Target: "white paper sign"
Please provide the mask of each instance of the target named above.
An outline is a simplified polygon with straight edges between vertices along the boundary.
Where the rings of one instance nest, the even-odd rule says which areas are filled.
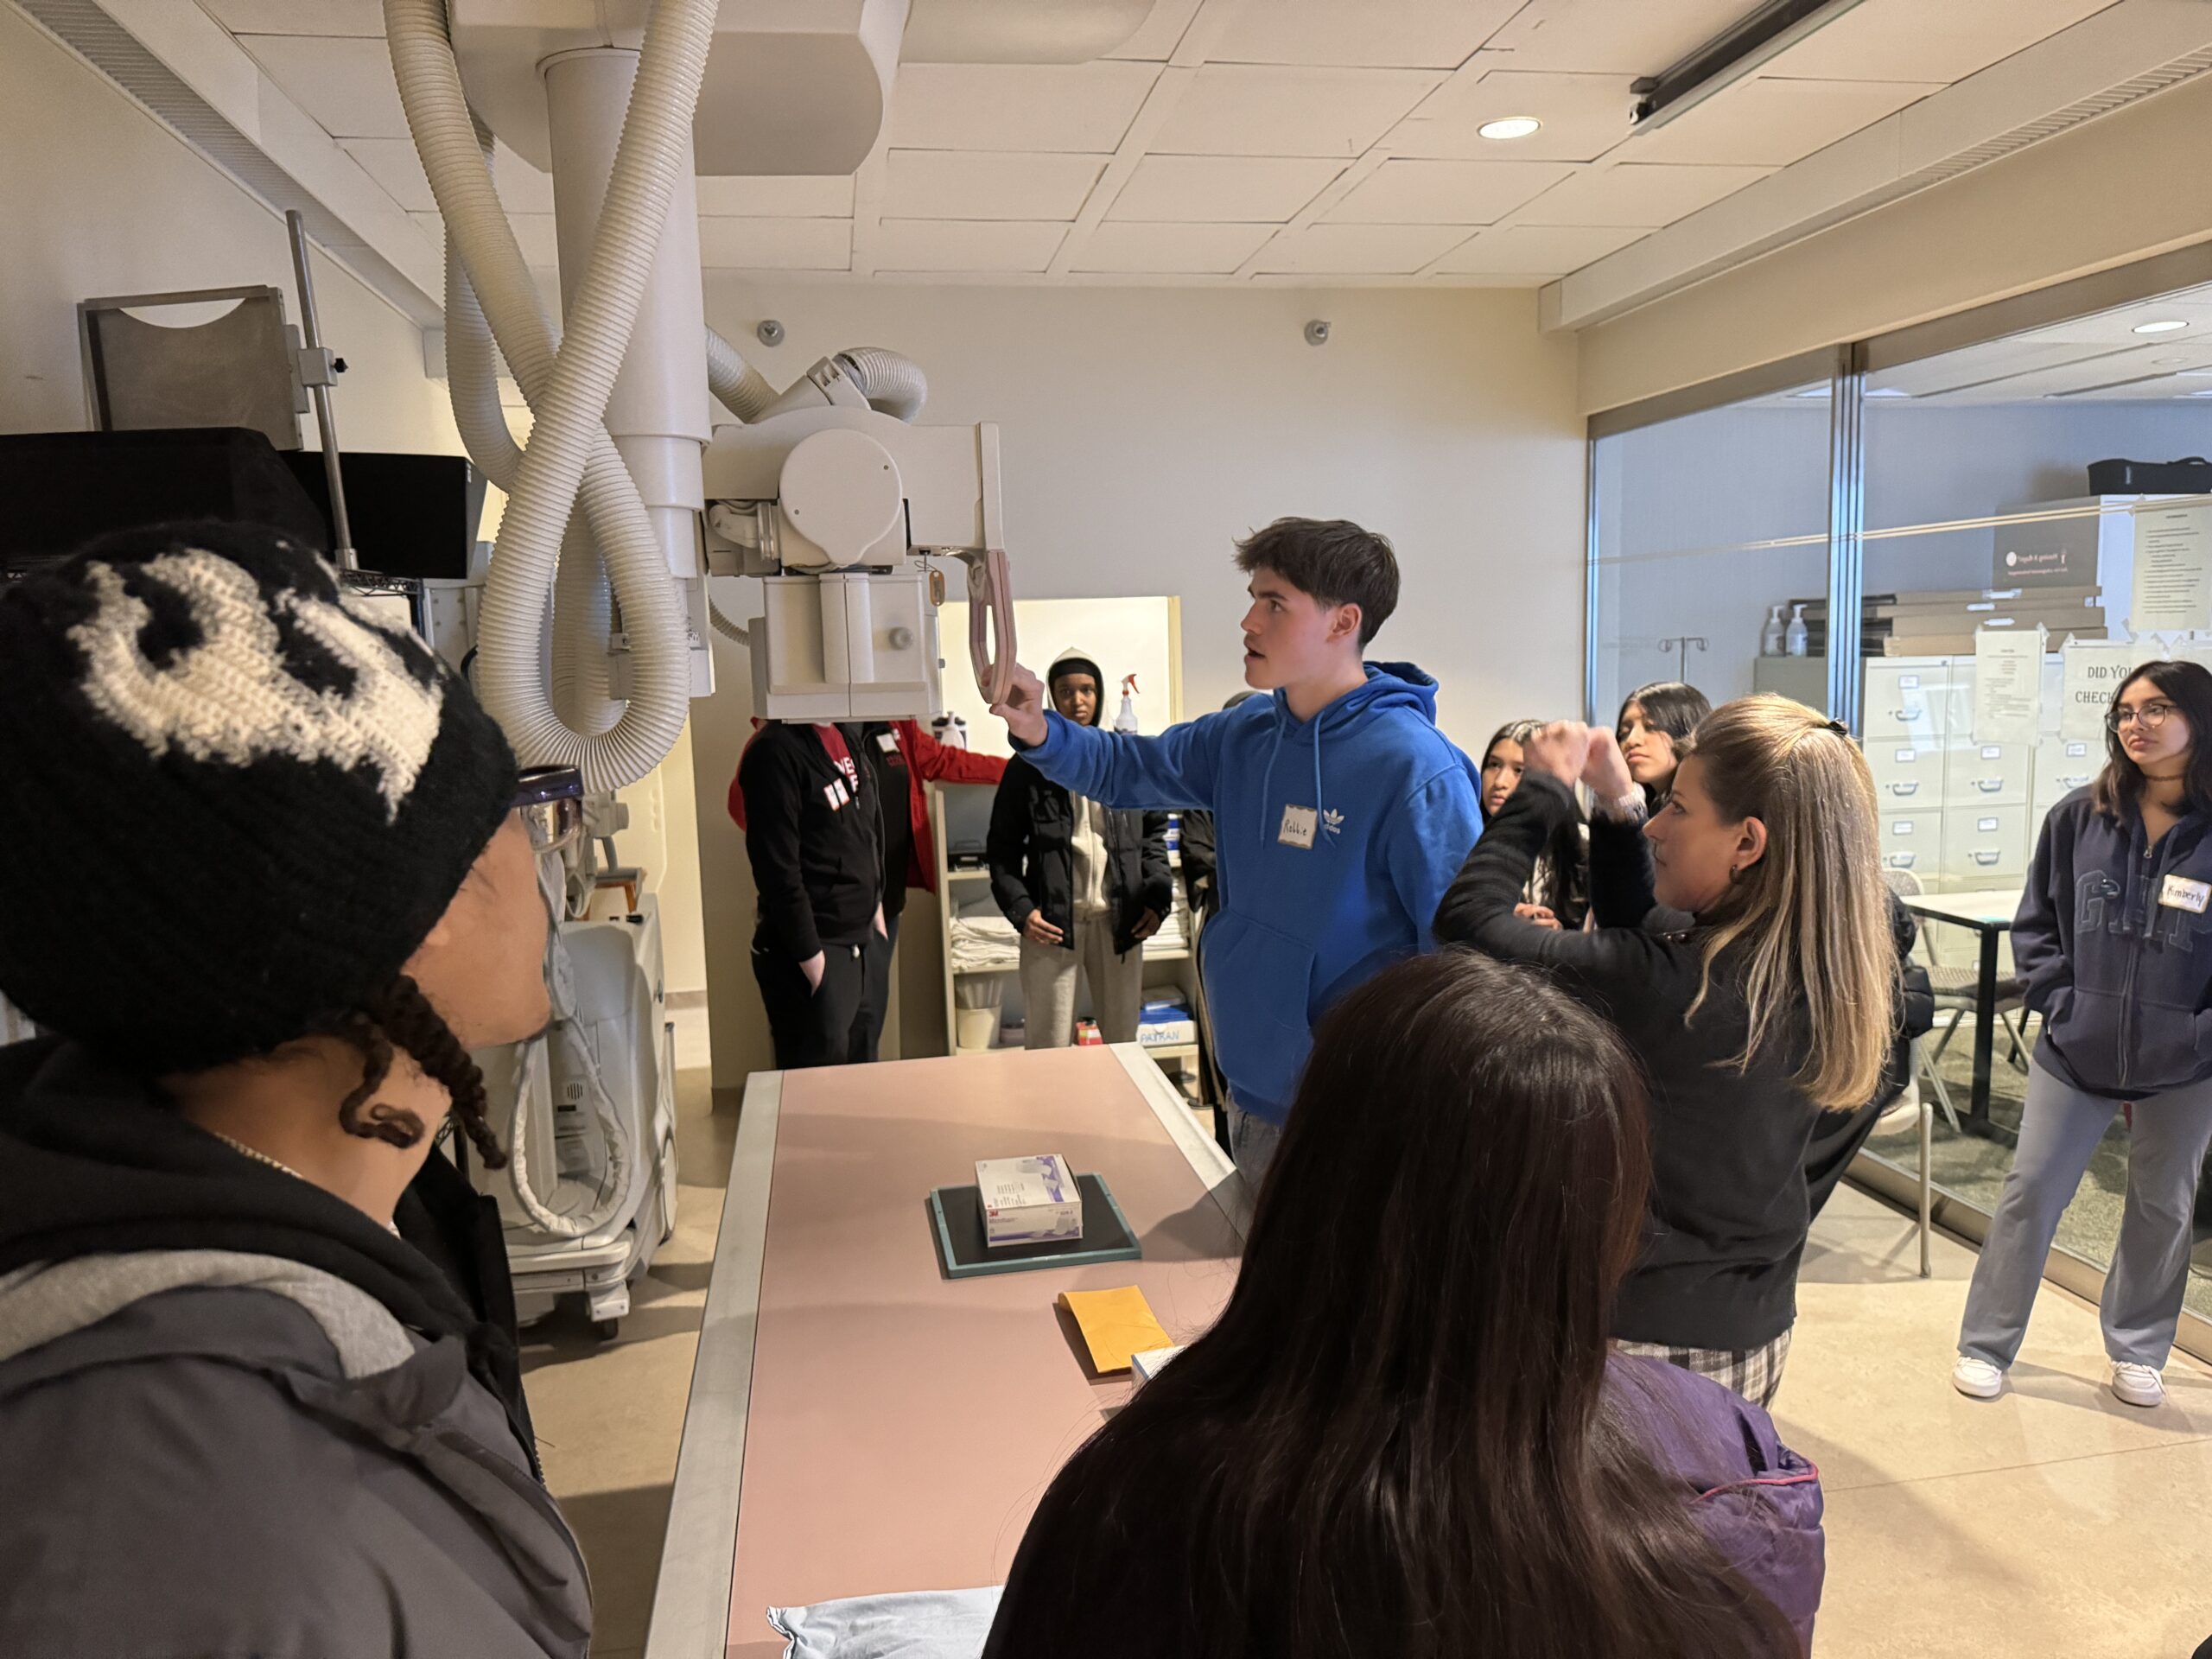
[[[2037,736],[2040,716],[2044,630],[2039,626],[2031,630],[1979,628],[1975,636],[1975,672],[1973,737],[1977,744],[2032,743]]]
[[[2133,599],[2127,627],[2135,633],[2180,632],[2212,627],[2212,507],[2143,508],[2135,511],[2135,553]]]
[[[2126,642],[2076,640],[2063,648],[2062,703],[2059,735],[2069,741],[2101,743],[2113,696],[2139,660],[2146,655],[2146,647]]]

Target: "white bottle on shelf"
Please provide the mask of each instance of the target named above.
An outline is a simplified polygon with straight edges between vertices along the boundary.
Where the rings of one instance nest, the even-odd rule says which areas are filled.
[[[1761,655],[1767,657],[1779,657],[1785,654],[1785,626],[1783,616],[1783,604],[1777,601],[1772,607],[1762,635]]]
[[[1804,606],[1801,603],[1792,606],[1792,616],[1786,628],[1786,654],[1794,657],[1806,657],[1808,653],[1808,630],[1803,617]]]

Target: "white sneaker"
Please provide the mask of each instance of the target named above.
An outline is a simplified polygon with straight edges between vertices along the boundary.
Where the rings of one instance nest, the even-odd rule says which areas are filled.
[[[2113,1394],[2125,1403],[2145,1408],[2154,1408],[2164,1402],[2165,1395],[2160,1373],[2157,1370],[2144,1364],[2114,1362],[2110,1385]]]
[[[1961,1354],[1952,1373],[1952,1383],[1960,1393],[1972,1398],[1986,1400],[1997,1398],[2004,1389],[2005,1371],[1990,1363],[1974,1357]]]

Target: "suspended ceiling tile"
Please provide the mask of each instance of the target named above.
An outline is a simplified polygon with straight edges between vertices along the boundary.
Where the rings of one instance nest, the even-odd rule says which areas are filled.
[[[2031,332],[2019,338],[2030,342],[2102,346],[2113,348],[2154,348],[2161,353],[2181,353],[2212,336],[2212,301],[2193,293],[2152,299],[2092,315],[2073,319]],[[2133,332],[2139,324],[2178,320],[2189,325],[2183,329],[2139,336]]]
[[[1318,225],[1280,232],[1262,250],[1257,268],[1262,272],[1322,275],[1409,275],[1432,262],[1467,233],[1462,226],[1376,225]]]
[[[1440,73],[1415,70],[1291,67],[1209,65],[1198,70],[1176,108],[1148,147],[1154,153],[1218,155],[1358,157],[1443,79]]]
[[[883,212],[886,216],[906,219],[1027,220],[1071,220],[1077,216],[1106,163],[1103,156],[893,149],[887,157]]]
[[[1129,60],[1166,62],[1181,42],[1203,0],[1154,0],[1151,13],[1128,41],[1104,56],[1110,60]]]
[[[1751,8],[1751,0],[1533,0],[1488,42],[1490,50],[1512,53],[1516,68],[1632,75],[1656,75],[1741,19]],[[1927,0],[1927,3],[1949,3],[1951,0]]]
[[[1271,226],[1241,223],[1106,223],[1096,226],[1083,248],[1071,257],[1070,269],[1081,272],[1183,275],[1225,275],[1236,271],[1274,234]]]
[[[854,204],[854,180],[849,176],[792,176],[765,177],[700,177],[696,184],[701,215],[804,219],[850,219]]]
[[[1517,216],[1519,224],[1536,226],[1664,227],[1770,175],[1766,168],[1641,164],[1624,164],[1573,175],[1527,206]]]
[[[525,263],[534,269],[557,270],[557,242],[555,219],[550,213],[510,214],[509,219]],[[443,219],[435,212],[410,213],[409,218],[428,235],[442,245],[444,232]]]
[[[708,269],[760,270],[848,270],[850,266],[852,226],[849,220],[825,218],[742,218],[702,215],[699,225],[702,264]]]
[[[406,137],[409,131],[384,41],[380,39],[298,35],[239,35],[239,42],[286,94],[334,137]]]
[[[1757,76],[1734,84],[1662,127],[1635,136],[1619,153],[1620,160],[1646,162],[1786,167],[1942,89],[1936,83],[1783,79]]]
[[[1630,134],[1631,76],[1516,71],[1501,67],[1476,79],[1465,73],[1441,86],[1391,131],[1387,143],[1394,154],[1414,156],[1588,162],[1604,156]],[[1491,140],[1480,137],[1481,125],[1509,117],[1532,117],[1544,124],[1535,133],[1516,140]]]
[[[2110,0],[1861,0],[1859,3],[1772,60],[1766,72],[1779,76],[1865,80],[1961,80],[2062,30],[2113,3]]]
[[[256,34],[384,37],[381,0],[200,0],[204,9],[234,35]]]
[[[1354,0],[1249,0],[1233,12],[1229,25],[1208,54],[1214,62],[1450,69],[1458,67],[1520,9],[1524,0],[1391,0],[1387,5]]]
[[[1568,164],[1535,162],[1393,160],[1384,163],[1325,215],[1333,224],[1471,226],[1491,224],[1567,179],[1573,170]]]
[[[887,130],[893,148],[990,151],[1114,152],[1160,74],[1157,66],[1137,62],[1096,61],[1080,65],[992,64],[915,64],[901,66],[893,89]]]
[[[411,139],[356,139],[346,142],[342,146],[385,192],[409,213],[435,212],[435,200]]]
[[[1342,173],[1346,163],[1329,159],[1294,157],[1147,156],[1140,163],[1108,213],[1109,219],[1137,222],[1282,223],[1287,221]]]
[[[875,266],[883,272],[999,272],[1038,273],[1046,270],[1068,230],[1062,223],[983,222],[886,219],[880,226]]]
[[[1448,254],[1439,264],[1440,271],[1554,276],[1573,271],[1640,239],[1648,232],[1637,228],[1520,226],[1487,230]]]

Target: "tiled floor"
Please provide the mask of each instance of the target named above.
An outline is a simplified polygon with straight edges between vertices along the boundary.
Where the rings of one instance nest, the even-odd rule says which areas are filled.
[[[2106,1389],[2094,1312],[2046,1287],[2012,1390],[1995,1403],[1965,1401],[1947,1381],[1972,1252],[1938,1239],[1934,1280],[1918,1281],[1912,1224],[1871,1198],[1846,1188],[1817,1224],[1800,1283],[1801,1318],[1777,1414],[1786,1437],[1821,1466],[1827,1500],[1829,1573],[1816,1650],[1825,1659],[1916,1659],[1947,1650],[2029,1659],[2185,1658],[2212,1630],[2212,1375],[2179,1358],[2167,1371],[2171,1403],[2147,1414],[2120,1404]],[[713,1100],[704,1071],[686,1071],[680,1088],[683,1186],[677,1237],[658,1262],[618,1341],[601,1347],[567,1324],[531,1333],[530,1389],[551,1484],[582,1537],[595,1577],[599,1659],[632,1659],[642,1650],[696,1332],[735,1122],[736,1096]],[[679,1019],[679,1045],[687,1065],[704,1052]]]
[[[2032,1659],[2189,1656],[2212,1630],[2212,1375],[2178,1357],[2166,1371],[2170,1403],[2149,1413],[2120,1404],[2108,1393],[2095,1313],[2082,1303],[2046,1285],[2008,1392],[1993,1403],[1967,1401],[1947,1384],[1973,1252],[1938,1238],[1934,1280],[1920,1281],[1912,1224],[1847,1187],[1817,1224],[1801,1279],[1799,1325],[1776,1414],[1786,1438],[1821,1466],[1827,1498],[1829,1573],[1816,1650],[1827,1659],[1915,1659],[1947,1650]]]

